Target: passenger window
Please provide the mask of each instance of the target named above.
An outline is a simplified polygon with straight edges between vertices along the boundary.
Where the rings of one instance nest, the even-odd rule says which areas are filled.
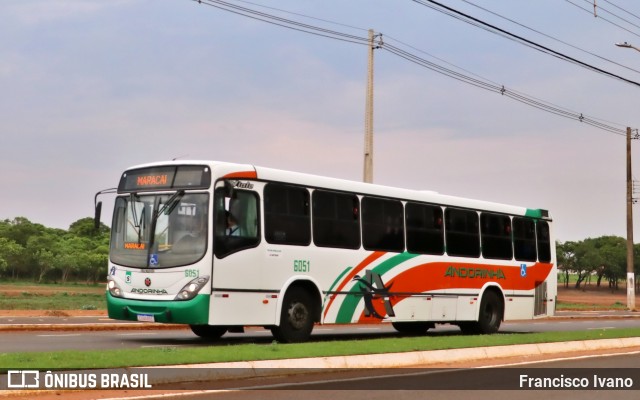
[[[309,191],[305,188],[280,184],[267,184],[264,190],[265,236],[267,242],[274,244],[297,245],[305,246],[310,244],[311,240],[311,220],[309,210],[310,206]]]
[[[443,217],[442,207],[437,206],[413,203],[407,203],[405,207],[405,212],[407,243],[407,251],[419,254],[427,254],[442,255],[444,252],[444,240]]]
[[[547,263],[551,261],[551,250],[550,235],[549,224],[545,221],[538,221],[536,226],[537,234],[538,253],[538,257],[539,261]]]
[[[480,257],[480,242],[478,222],[478,215],[476,211],[463,210],[457,209],[447,208],[445,212],[445,225],[447,253],[452,256],[473,257]]]
[[[481,227],[482,253],[485,258],[511,260],[513,256],[512,235],[511,220],[509,216],[486,213],[481,213]]]
[[[534,219],[518,217],[514,217],[513,220],[514,248],[514,252],[516,260],[521,261],[537,261],[535,224]]]
[[[362,229],[363,245],[365,249],[370,250],[401,252],[404,250],[404,241],[403,204],[399,201],[368,197],[362,198]]]
[[[332,192],[321,190],[315,190],[312,195],[313,203],[313,238],[315,246],[354,249],[360,248],[359,200],[356,195],[343,193]]]

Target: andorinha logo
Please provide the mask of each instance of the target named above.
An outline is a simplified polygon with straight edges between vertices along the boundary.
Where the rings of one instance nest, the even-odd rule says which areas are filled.
[[[444,276],[453,278],[456,277],[462,278],[493,279],[505,279],[505,275],[500,267],[496,270],[487,268],[461,267],[457,267],[449,266],[445,272]]]
[[[130,293],[141,294],[148,294],[161,295],[165,295],[169,293],[164,289],[141,288],[133,288]]]

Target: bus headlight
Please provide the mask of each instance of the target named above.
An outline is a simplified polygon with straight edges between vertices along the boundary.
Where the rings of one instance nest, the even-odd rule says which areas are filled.
[[[196,295],[205,285],[209,280],[210,276],[203,276],[196,278],[191,281],[182,288],[178,293],[174,300],[189,300],[196,296]]]
[[[110,294],[115,297],[122,297],[122,291],[121,289],[111,277],[108,277],[107,288]]]

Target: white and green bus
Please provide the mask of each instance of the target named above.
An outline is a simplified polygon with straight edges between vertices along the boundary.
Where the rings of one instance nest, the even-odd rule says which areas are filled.
[[[457,324],[464,333],[496,333],[504,320],[529,319],[554,315],[557,289],[555,251],[551,218],[546,210],[525,208],[443,195],[433,192],[408,190],[247,165],[207,161],[172,161],[135,166],[121,174],[112,221],[106,300],[110,319],[188,324],[196,335],[215,340],[227,332],[238,332],[249,326],[265,326],[281,342],[307,341],[315,324],[390,323],[401,333],[421,334],[438,323]]]

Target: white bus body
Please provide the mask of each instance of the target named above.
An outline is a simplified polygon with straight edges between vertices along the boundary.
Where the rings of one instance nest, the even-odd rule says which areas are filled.
[[[425,332],[436,323],[458,324],[464,332],[494,333],[503,320],[528,319],[554,315],[557,281],[552,221],[546,211],[441,195],[433,192],[407,190],[253,166],[206,161],[176,161],[133,166],[121,178],[113,217],[107,298],[110,318],[188,324],[199,337],[218,338],[228,330],[238,330],[245,326],[263,326],[271,329],[278,340],[288,342],[307,340],[314,324],[391,322],[399,332],[416,333]]]

